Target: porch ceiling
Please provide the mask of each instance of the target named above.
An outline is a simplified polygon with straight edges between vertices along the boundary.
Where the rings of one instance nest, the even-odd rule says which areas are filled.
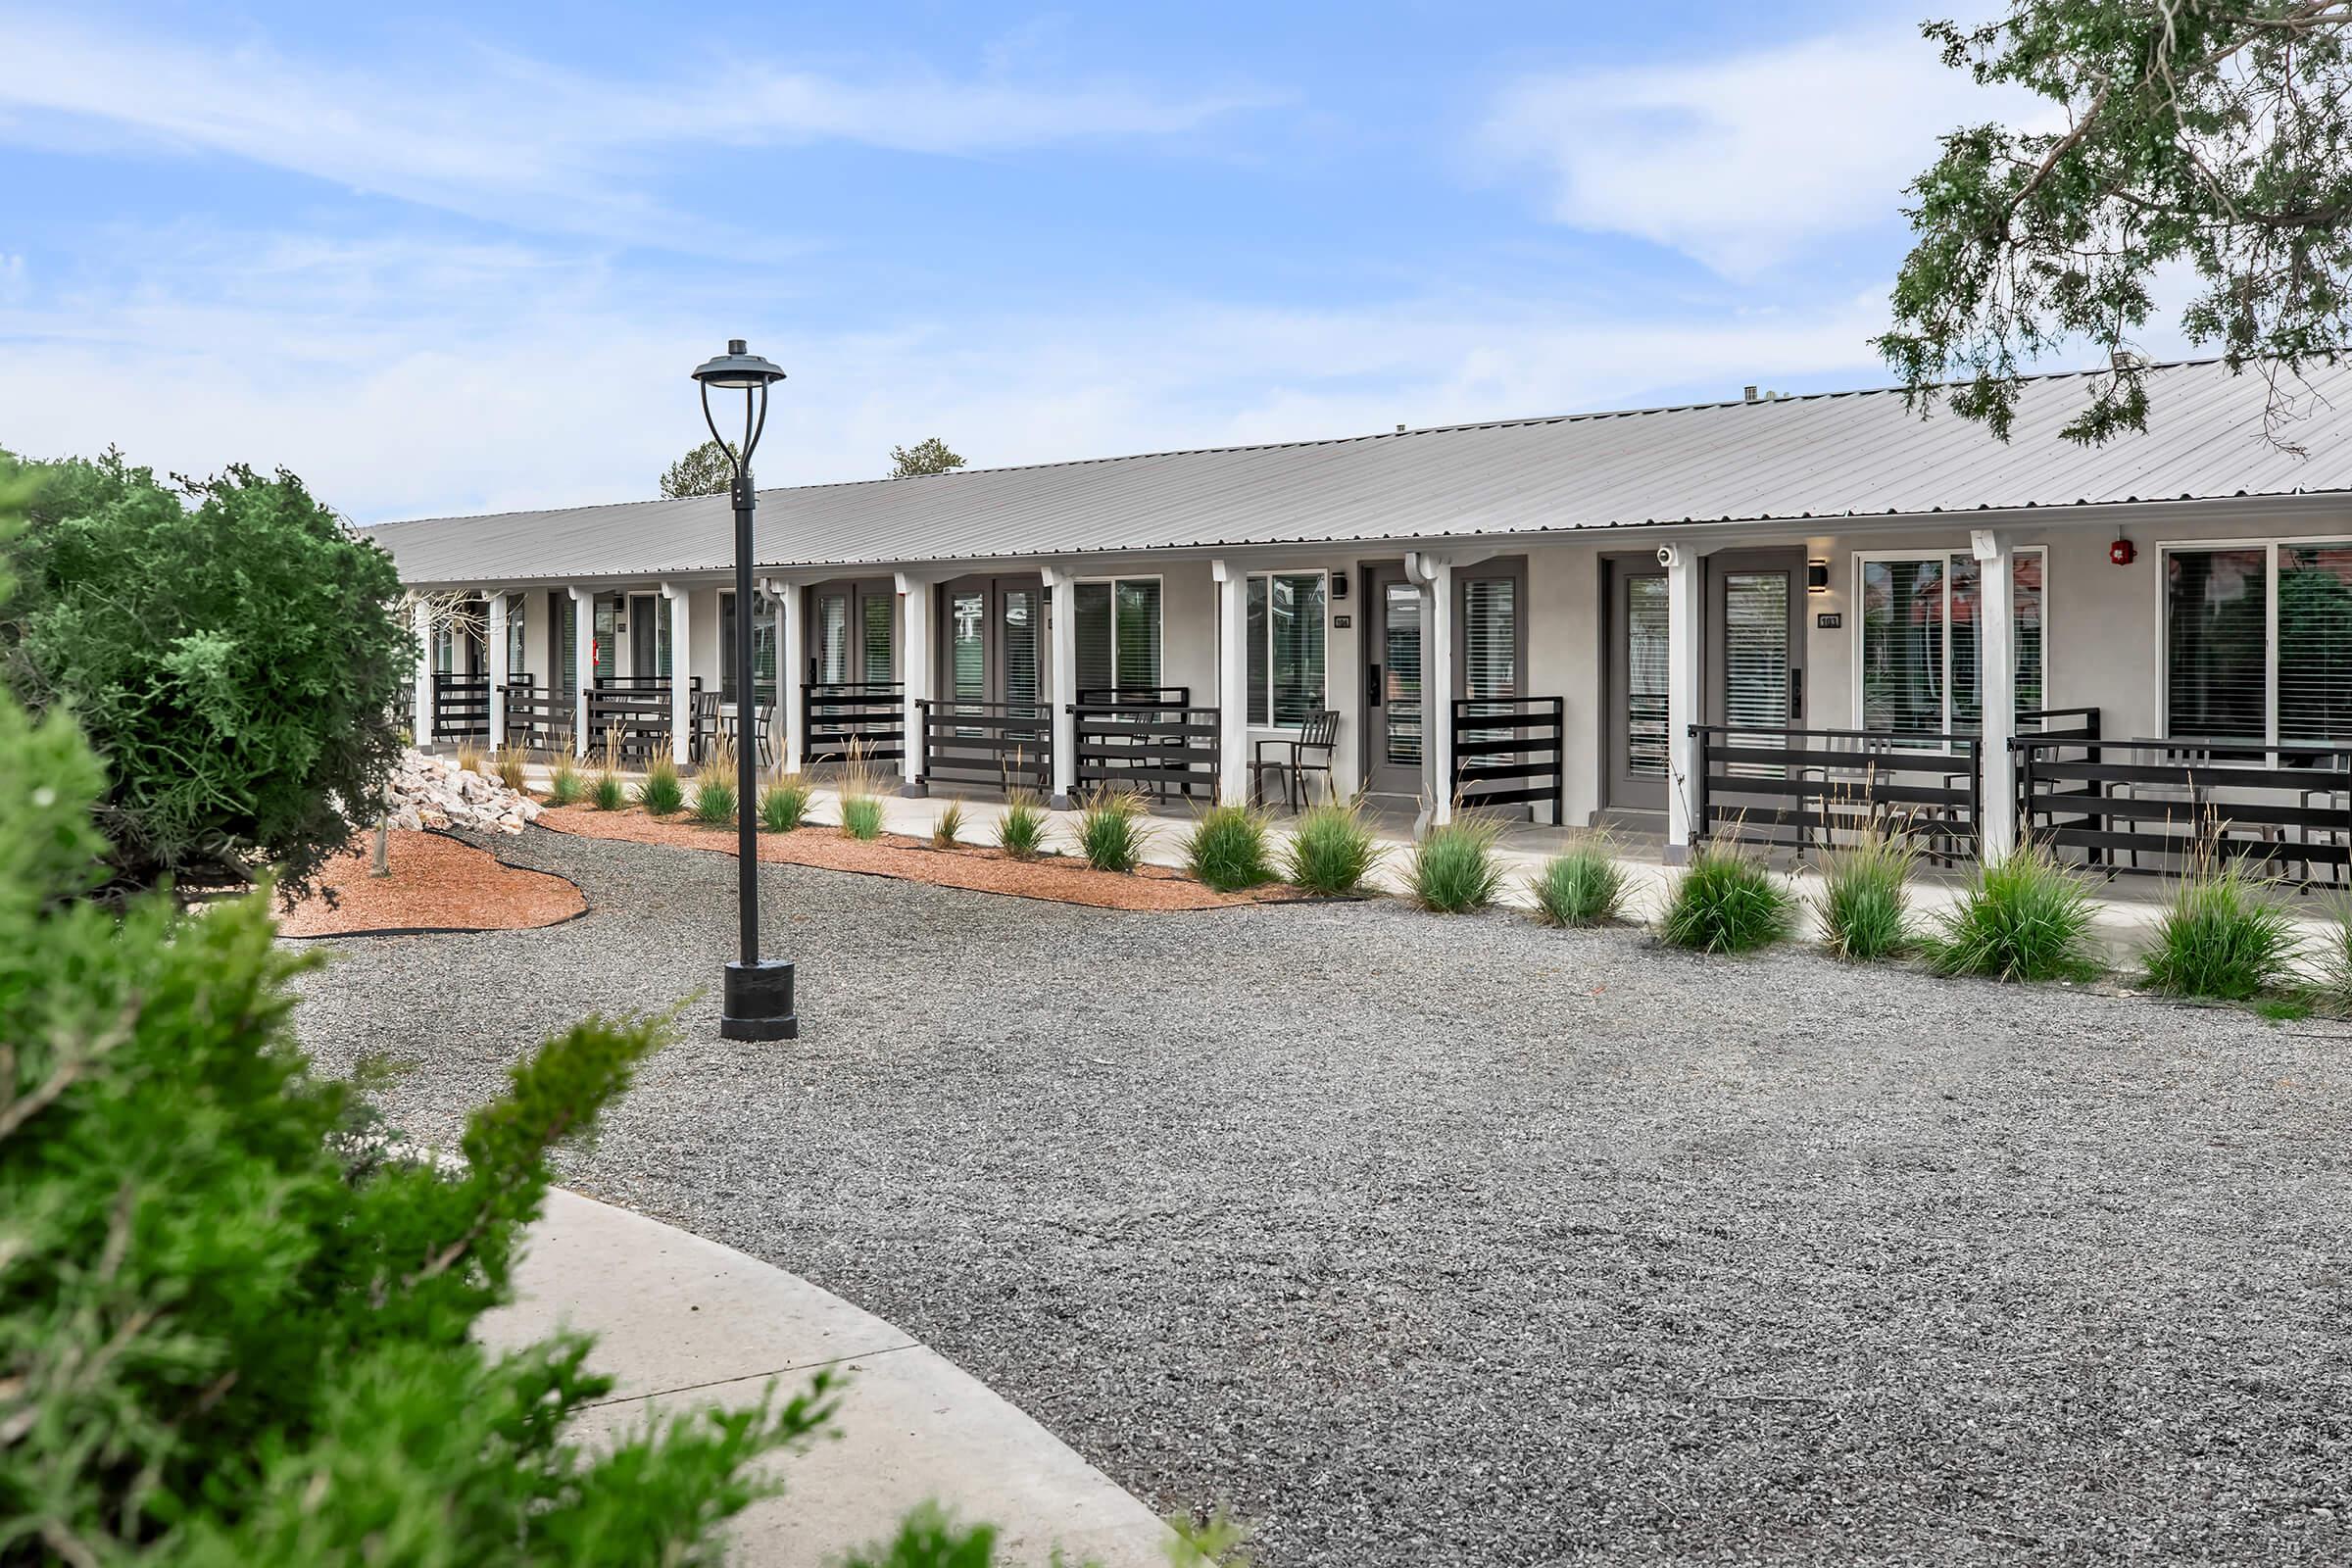
[[[2162,367],[2151,375],[2154,429],[2086,450],[2056,433],[2086,396],[2081,373],[2036,378],[2027,389],[2009,444],[1944,413],[1925,419],[1906,412],[1899,392],[1881,390],[1495,422],[1332,440],[1146,455],[761,492],[758,549],[763,569],[1104,554],[1135,551],[1549,533],[1661,525],[1928,516],[1954,514],[2352,492],[2352,366],[2311,369],[2311,416],[2291,431],[2302,457],[2264,441],[2265,380],[2209,361]],[[731,560],[731,514],[723,496],[388,523],[371,530],[412,584],[649,576],[715,570]]]

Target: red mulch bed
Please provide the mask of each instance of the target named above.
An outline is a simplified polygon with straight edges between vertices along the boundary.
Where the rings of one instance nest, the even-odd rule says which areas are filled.
[[[379,933],[523,929],[552,925],[583,913],[587,906],[579,889],[562,876],[504,865],[489,853],[437,833],[395,829],[389,836],[389,877],[368,876],[371,834],[357,853],[336,858],[321,869],[318,882],[337,895],[333,907],[318,895],[281,915],[278,928],[282,936],[304,938]]]
[[[1280,886],[1238,894],[1220,894],[1167,867],[1146,866],[1131,874],[1098,871],[1075,859],[1053,856],[1020,861],[995,849],[972,847],[942,849],[925,840],[896,834],[859,842],[832,826],[812,825],[782,834],[760,834],[760,860],[919,881],[934,885],[1108,908],[1151,911],[1204,910],[1299,898],[1296,890]],[[710,828],[683,818],[653,818],[637,807],[613,812],[577,806],[544,809],[539,825],[576,835],[729,854],[736,851],[736,828]]]

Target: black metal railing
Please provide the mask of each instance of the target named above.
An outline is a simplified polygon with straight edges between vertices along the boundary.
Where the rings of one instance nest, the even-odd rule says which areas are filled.
[[[1080,788],[1123,785],[1153,796],[1215,800],[1219,769],[1219,710],[1155,701],[1146,703],[1071,704],[1074,735],[1073,781]]]
[[[1468,809],[1549,803],[1553,824],[1561,820],[1564,786],[1564,699],[1558,696],[1504,699],[1456,699],[1451,702],[1452,794],[1457,807]]]
[[[2180,738],[2103,741],[2094,735],[2021,735],[2014,741],[2023,829],[2059,856],[2109,873],[2179,874],[2202,852],[2218,858],[2263,861],[2273,873],[2307,886],[2352,886],[2352,746],[2252,741],[2230,738]]]
[[[572,696],[538,687],[531,676],[510,676],[504,701],[506,737],[509,743],[521,749],[549,754],[568,755],[574,750],[573,735],[576,723],[576,702]]]
[[[1975,857],[1982,812],[1978,740],[1967,735],[1694,724],[1690,729],[1695,754],[1691,792],[1693,837],[1701,841],[1726,831],[1747,842],[1807,851],[1848,841],[1865,830],[1887,826],[1907,834],[1937,859]]]
[[[813,683],[803,687],[804,767],[848,761],[853,745],[862,762],[898,761],[904,758],[906,739],[903,685],[897,682]]]
[[[926,785],[937,782],[977,784],[1010,791],[1023,789],[1044,793],[1052,786],[1053,718],[1050,704],[921,699],[916,702],[918,716],[916,783]]]
[[[1170,686],[1121,686],[1078,689],[1074,699],[1076,706],[1105,708],[1185,708],[1191,705],[1191,687],[1182,685]]]
[[[588,693],[589,751],[598,755],[609,745],[615,749],[617,761],[643,760],[671,751],[673,684],[668,677],[600,676]]]
[[[489,736],[489,702],[490,682],[488,674],[463,674],[436,671],[433,675],[429,740],[435,743],[455,741],[484,741]]]

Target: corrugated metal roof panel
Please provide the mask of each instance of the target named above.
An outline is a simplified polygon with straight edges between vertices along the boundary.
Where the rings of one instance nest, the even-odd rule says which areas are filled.
[[[758,559],[775,568],[1180,548],[1559,531],[1636,524],[1897,515],[2032,507],[2352,491],[2352,367],[2311,369],[2314,415],[2291,431],[2305,456],[2280,451],[2263,438],[2266,381],[2206,361],[2152,372],[2153,429],[2087,450],[2056,434],[2083,399],[2081,375],[2040,376],[2027,386],[2009,444],[1945,414],[1922,420],[1889,389],[1510,421],[1320,441],[1101,459],[929,476],[761,491]],[[647,576],[720,568],[731,562],[731,515],[723,496],[389,523],[372,530],[413,583]]]

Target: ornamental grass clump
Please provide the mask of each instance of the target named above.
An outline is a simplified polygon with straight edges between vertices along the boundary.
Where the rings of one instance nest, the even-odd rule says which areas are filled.
[[[1146,823],[1143,800],[1134,790],[1116,786],[1102,786],[1083,802],[1077,831],[1080,848],[1090,866],[1101,871],[1132,872],[1142,859],[1152,835]]]
[[[1297,817],[1281,859],[1284,879],[1312,895],[1337,898],[1354,895],[1379,863],[1384,853],[1364,820],[1359,798],[1310,807]]]
[[[951,799],[935,821],[932,835],[935,846],[941,849],[951,849],[959,846],[965,822],[965,810],[961,799]]]
[[[758,804],[759,824],[763,831],[781,833],[796,830],[807,820],[812,798],[811,786],[802,776],[796,773],[773,775],[762,789]]]
[[[496,776],[504,788],[520,794],[525,788],[526,754],[522,748],[511,742],[497,750],[494,762]]]
[[[1254,888],[1272,880],[1274,872],[1269,846],[1269,817],[1264,811],[1238,805],[1224,805],[1202,811],[1185,838],[1186,865],[1197,879],[1218,892],[1235,892]]]
[[[1015,790],[1008,796],[1006,806],[998,822],[998,842],[1007,855],[1020,859],[1034,858],[1043,849],[1048,819],[1042,804],[1033,791]]]
[[[854,839],[869,842],[879,837],[883,824],[883,810],[877,776],[864,760],[859,742],[852,741],[841,780],[839,799],[842,831]]]
[[[1432,827],[1413,848],[1407,868],[1411,902],[1432,912],[1459,913],[1472,911],[1491,906],[1502,891],[1506,875],[1494,856],[1500,833],[1499,825],[1488,819],[1469,817]]]
[[[1834,956],[1852,961],[1880,961],[1903,956],[1918,944],[1909,917],[1909,884],[1918,854],[1911,840],[1893,824],[1878,820],[1865,828],[1857,842],[1833,850],[1822,862],[1822,887],[1811,899],[1825,946]]]
[[[1698,846],[1676,884],[1657,927],[1659,938],[1669,945],[1702,953],[1732,955],[1753,952],[1787,939],[1794,927],[1798,902],[1784,880],[1772,873],[1759,857],[1745,851],[1732,838],[1717,838]]]
[[[461,742],[455,753],[455,768],[459,771],[469,771],[485,777],[491,776],[482,749],[471,742]]]
[[[636,803],[655,817],[665,817],[681,811],[686,803],[679,776],[674,762],[665,758],[658,758],[649,764],[644,782],[636,789]]]
[[[601,769],[589,786],[588,799],[594,809],[601,811],[617,811],[627,805],[626,791],[619,777],[609,769]]]
[[[713,742],[698,771],[692,802],[693,814],[700,823],[710,826],[726,826],[734,821],[739,802],[734,776],[736,761],[732,746],[722,739]]]
[[[2282,988],[2288,981],[2298,946],[2292,917],[2276,896],[2276,883],[2249,868],[2243,859],[2222,859],[2208,849],[2200,849],[2175,887],[2141,964],[2145,988],[2177,997],[2246,1002]]]
[[[1575,844],[1549,859],[1529,881],[1528,890],[1533,899],[1537,918],[1543,923],[1557,927],[1603,925],[1620,917],[1626,891],[1626,872],[1606,838],[1596,834]]]
[[[2316,983],[2311,994],[2313,1001],[2336,1013],[2352,1012],[2352,899],[2338,899],[2328,907],[2327,928],[2318,940],[2311,961]]]
[[[551,771],[548,799],[551,804],[560,807],[573,805],[582,798],[584,787],[582,776],[567,757],[557,760]]]
[[[1930,966],[1940,973],[2014,981],[2082,980],[2093,978],[2103,970],[2091,933],[2094,904],[2082,876],[2058,862],[2043,844],[2034,841],[1993,865],[1981,867],[1956,907],[1943,918],[1940,929],[1922,942]]]

